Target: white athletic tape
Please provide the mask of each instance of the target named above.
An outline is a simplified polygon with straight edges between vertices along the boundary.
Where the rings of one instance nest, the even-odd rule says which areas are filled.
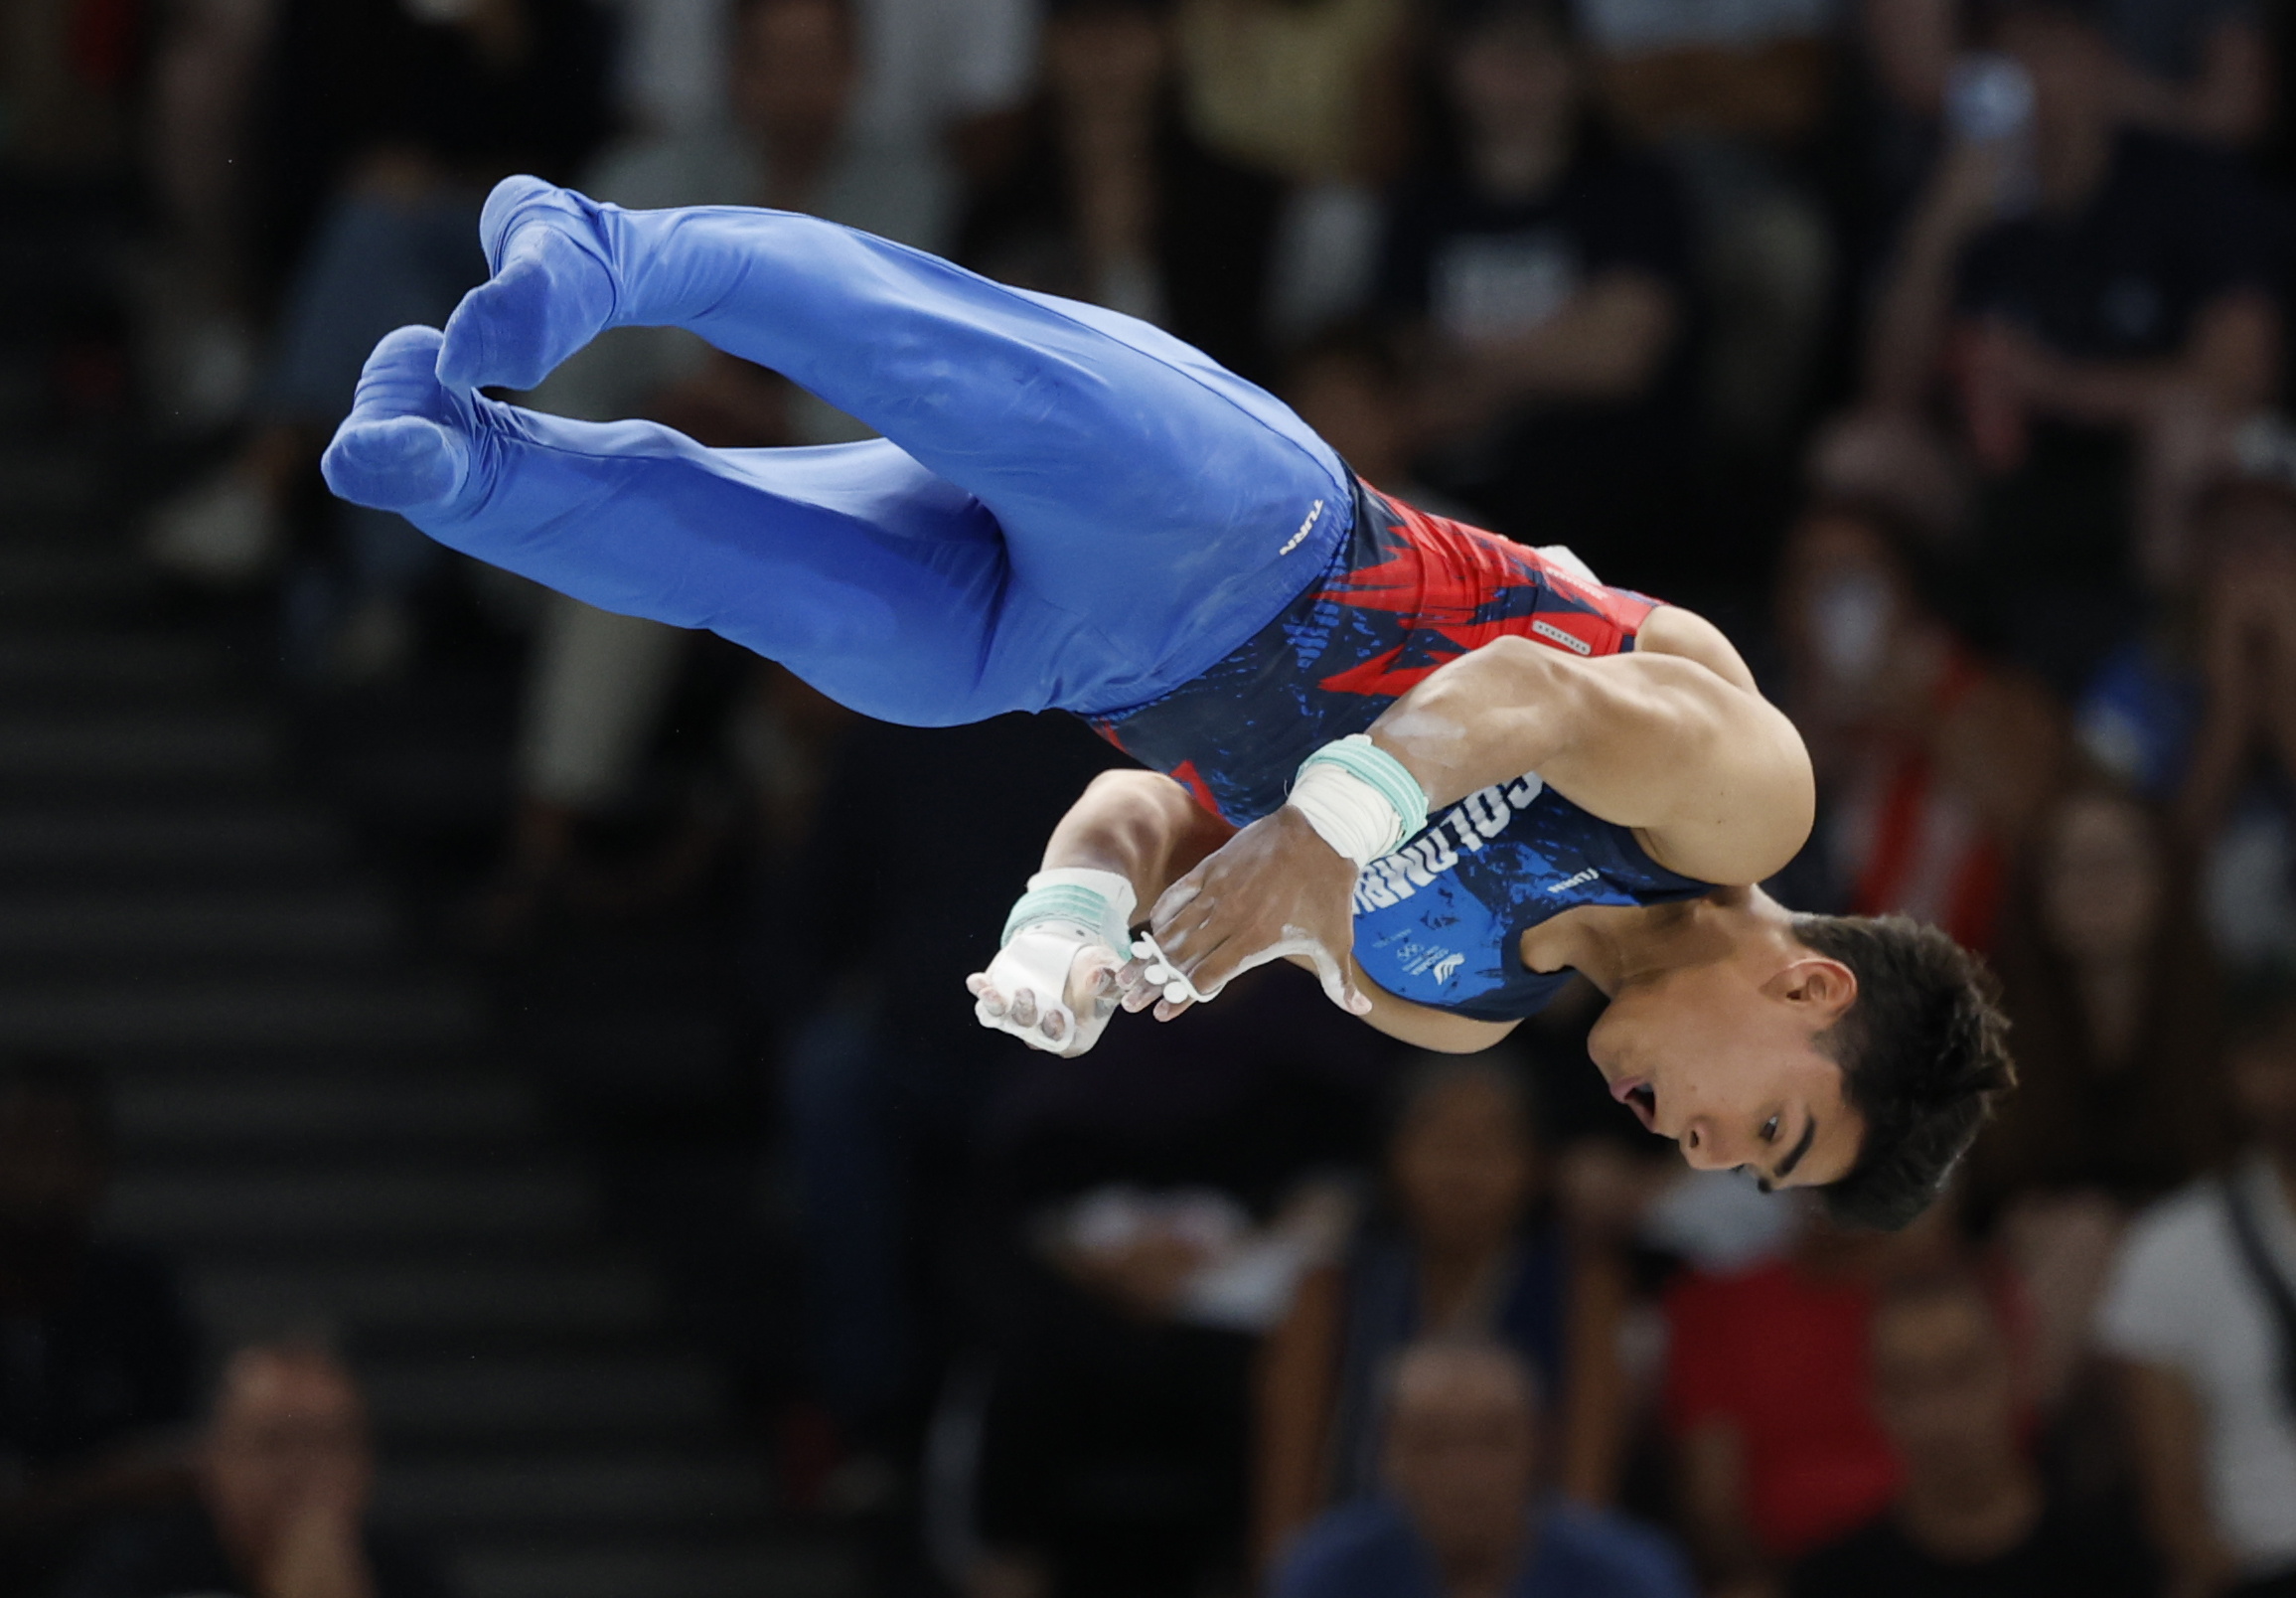
[[[1386,855],[1427,826],[1427,796],[1408,768],[1362,733],[1336,740],[1311,754],[1300,769],[1288,801],[1332,849],[1361,868]]]
[[[1089,868],[1056,868],[1040,871],[1028,879],[1027,888],[1011,909],[999,943],[1009,943],[1023,928],[1049,922],[1073,924],[1092,932],[1113,951],[1123,952],[1136,906],[1136,891],[1131,881],[1120,874]]]
[[[1131,953],[1144,965],[1143,975],[1148,982],[1160,988],[1165,1001],[1175,1004],[1184,1002],[1209,1003],[1220,991],[1215,989],[1208,993],[1198,990],[1192,982],[1160,948],[1151,934],[1144,931],[1133,941]]]
[[[1105,951],[1111,972],[1125,960],[1136,896],[1132,883],[1119,874],[1084,868],[1057,868],[1036,873],[1009,914],[998,951],[983,975],[999,1008],[993,1010],[988,996],[977,996],[976,1019],[982,1026],[1020,1038],[1032,1046],[1073,1058],[1094,1045],[1114,1009],[1113,983],[1105,992],[1076,995],[1089,1012],[1081,1018],[1070,1002],[1069,986],[1078,960],[1093,950]],[[1024,991],[1030,995],[1036,1013],[1026,1026],[1011,1017],[1015,999]],[[1062,1034],[1056,1040],[1044,1031],[1044,1022],[1057,1016]]]
[[[1001,1008],[993,1011],[986,995],[976,999],[976,1018],[981,1026],[1016,1037],[1033,1046],[1070,1057],[1084,1053],[1096,1042],[1114,1009],[1113,968],[1107,992],[1077,996],[1087,1004],[1087,1014],[1080,1017],[1068,1001],[1068,990],[1078,960],[1106,945],[1074,923],[1045,923],[1022,928],[993,959],[985,975]],[[1027,991],[1034,1000],[1035,1020],[1024,1026],[1013,1019],[1012,1011],[1017,995]],[[1042,1029],[1045,1018],[1057,1015],[1061,1021],[1061,1037],[1052,1039]],[[1108,951],[1111,962],[1123,959],[1121,951]]]

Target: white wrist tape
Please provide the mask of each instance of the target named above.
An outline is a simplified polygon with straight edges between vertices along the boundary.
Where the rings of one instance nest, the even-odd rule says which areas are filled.
[[[1000,947],[1009,944],[1022,930],[1049,922],[1072,923],[1122,955],[1130,949],[1130,928],[1136,907],[1136,893],[1132,883],[1120,874],[1084,868],[1064,868],[1041,871],[1029,879],[1026,892],[1014,903],[1000,938]]]
[[[1327,744],[1302,762],[1288,801],[1334,850],[1361,867],[1385,855],[1427,826],[1428,796],[1402,762],[1380,748],[1365,734],[1355,734]]]

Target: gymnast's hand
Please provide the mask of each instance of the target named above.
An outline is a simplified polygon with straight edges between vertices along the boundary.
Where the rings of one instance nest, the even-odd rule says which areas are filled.
[[[1012,1035],[1038,1050],[1076,1058],[1094,1046],[1115,1011],[1128,974],[1137,972],[1138,962],[1108,945],[1096,930],[1075,922],[1051,921],[1022,929],[996,954],[986,971],[970,975],[966,985],[975,998],[977,1020],[985,1027]]]
[[[513,176],[496,185],[485,205],[480,224],[481,240],[493,275],[467,294],[448,321],[437,360],[437,377],[448,389],[465,394],[482,387],[530,390],[610,324],[619,305],[620,285],[594,207],[580,196],[530,176]]]
[[[1205,998],[1213,997],[1232,976],[1279,958],[1294,958],[1312,966],[1329,1000],[1355,1016],[1367,1015],[1372,1007],[1352,982],[1352,895],[1357,876],[1356,866],[1325,843],[1298,810],[1287,805],[1246,828],[1172,884],[1153,906],[1148,926],[1165,958]],[[1150,992],[1129,987],[1123,1000],[1127,1009],[1143,1009],[1152,1000],[1158,1020],[1167,1020],[1188,1008],[1190,1000],[1154,999]]]

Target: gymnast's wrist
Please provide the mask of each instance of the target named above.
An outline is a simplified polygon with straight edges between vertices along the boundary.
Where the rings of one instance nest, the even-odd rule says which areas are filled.
[[[1059,922],[1079,928],[1122,955],[1129,951],[1131,926],[1138,903],[1135,885],[1121,874],[1089,868],[1051,868],[1031,876],[1026,890],[1011,908],[1000,939],[1000,948],[1028,927]]]
[[[1324,745],[1301,764],[1288,802],[1333,850],[1360,868],[1387,854],[1427,826],[1428,800],[1423,788],[1402,761],[1375,744],[1367,734],[1355,734]]]

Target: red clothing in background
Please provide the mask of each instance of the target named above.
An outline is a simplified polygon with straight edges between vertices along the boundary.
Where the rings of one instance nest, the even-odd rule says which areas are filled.
[[[1899,1467],[1868,1406],[1867,1345],[1872,1295],[1862,1283],[1813,1280],[1785,1261],[1727,1276],[1689,1273],[1667,1294],[1669,1332],[1665,1400],[1668,1429],[1677,1437],[1706,1422],[1725,1419],[1742,1439],[1748,1479],[1748,1512],[1754,1529],[1772,1555],[1790,1559],[1845,1534],[1881,1514],[1896,1496]]]

